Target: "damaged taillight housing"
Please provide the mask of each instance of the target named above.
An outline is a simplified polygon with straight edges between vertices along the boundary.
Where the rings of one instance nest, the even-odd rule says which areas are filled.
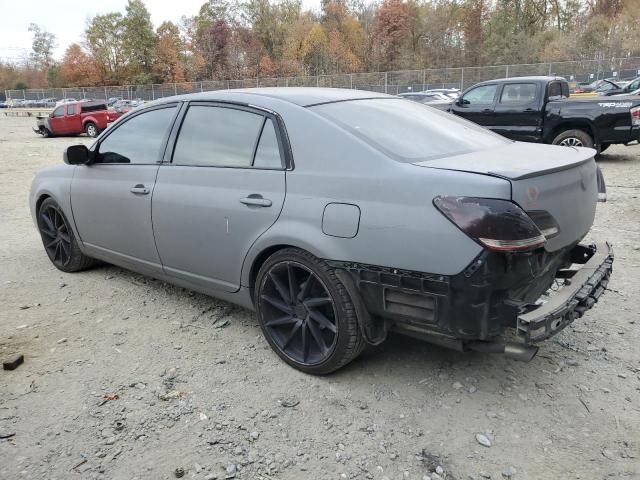
[[[630,110],[632,121],[632,125],[635,126],[640,126],[640,105],[639,107],[635,107]]]
[[[508,252],[517,252],[533,250],[544,245],[546,241],[546,237],[530,217],[517,205],[511,201],[498,199],[470,197],[436,196],[433,201],[436,208],[465,233],[488,249],[495,251]]]

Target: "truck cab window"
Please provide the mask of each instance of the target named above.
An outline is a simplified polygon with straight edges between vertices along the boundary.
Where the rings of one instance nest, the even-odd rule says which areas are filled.
[[[536,85],[532,83],[521,83],[519,84],[508,84],[504,85],[500,100],[500,104],[518,105],[527,104],[535,101],[536,97]]]
[[[466,93],[462,99],[462,106],[488,105],[494,104],[493,103],[497,89],[497,85],[484,85],[473,89]]]

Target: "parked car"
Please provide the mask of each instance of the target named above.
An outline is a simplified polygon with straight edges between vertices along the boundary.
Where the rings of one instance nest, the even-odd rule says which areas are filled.
[[[458,98],[460,94],[460,90],[455,88],[443,88],[439,89],[433,89],[425,90],[426,92],[439,93],[446,95],[446,96],[454,99]]]
[[[441,102],[443,101],[450,102],[452,98],[444,94],[436,92],[406,92],[398,94],[398,96],[404,98],[421,103]]]
[[[601,92],[603,96],[621,95],[626,95],[631,94],[635,91],[640,89],[640,77],[638,77],[622,86],[617,89],[610,89],[605,92]]]
[[[448,105],[433,104],[435,108],[444,109],[492,130],[513,140],[569,146],[583,146],[603,151],[612,144],[636,144],[640,138],[640,98],[613,98],[604,100],[596,97],[569,98],[568,83],[561,77],[514,77],[479,83],[466,90],[459,99]]]
[[[112,110],[108,110],[104,102],[79,101],[81,102],[65,102],[54,109],[50,115],[46,116],[38,116],[36,126],[33,130],[44,137],[67,135],[77,135],[81,133],[85,133],[91,137],[97,137],[100,132],[107,128],[108,124],[116,120],[122,114]]]
[[[120,101],[124,100],[121,98],[123,97],[110,97],[107,101],[107,106],[111,107],[113,106]]]
[[[33,180],[29,203],[47,255],[57,268],[67,273],[86,269],[98,259],[253,309],[269,344],[286,363],[312,374],[330,373],[354,359],[367,344],[379,344],[393,330],[464,351],[500,352],[525,361],[534,356],[537,342],[553,336],[592,307],[607,285],[613,259],[611,246],[580,244],[594,221],[598,191],[594,150],[515,143],[464,120],[417,103],[382,94],[354,90],[303,88],[275,88],[200,93],[164,99],[131,112],[103,133],[91,148],[79,144],[66,149],[65,164],[42,170]],[[565,284],[550,297],[544,295],[557,280]],[[515,340],[503,335],[513,331]]]
[[[65,99],[58,100],[55,105],[56,107],[68,103],[76,102],[79,101],[74,98],[63,98]]]

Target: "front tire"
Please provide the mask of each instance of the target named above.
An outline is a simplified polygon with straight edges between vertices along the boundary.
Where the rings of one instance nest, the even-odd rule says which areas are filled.
[[[277,252],[267,259],[258,272],[254,291],[257,316],[262,330],[270,346],[286,363],[306,373],[320,375],[335,371],[355,359],[364,349],[365,343],[359,327],[355,308],[347,290],[332,268],[325,262],[302,250],[295,248],[287,248]]]
[[[552,142],[553,145],[557,145],[575,147],[581,147],[594,148],[594,140],[588,133],[582,130],[574,129],[565,131],[556,136]]]
[[[76,272],[88,268],[94,264],[95,260],[86,256],[81,252],[72,230],[66,217],[57,203],[51,198],[47,198],[42,203],[38,211],[37,218],[37,223],[45,250],[49,258],[55,267],[64,272]]]
[[[92,122],[88,122],[85,126],[85,131],[86,133],[89,137],[94,138],[98,136],[99,134],[99,130],[96,124]]]

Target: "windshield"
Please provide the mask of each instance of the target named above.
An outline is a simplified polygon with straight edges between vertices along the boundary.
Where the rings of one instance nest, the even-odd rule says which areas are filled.
[[[378,98],[330,103],[309,107],[314,111],[342,127],[384,153],[399,161],[411,163],[478,151],[509,143],[510,141],[477,125],[449,114],[421,104],[403,99],[392,99]]]

